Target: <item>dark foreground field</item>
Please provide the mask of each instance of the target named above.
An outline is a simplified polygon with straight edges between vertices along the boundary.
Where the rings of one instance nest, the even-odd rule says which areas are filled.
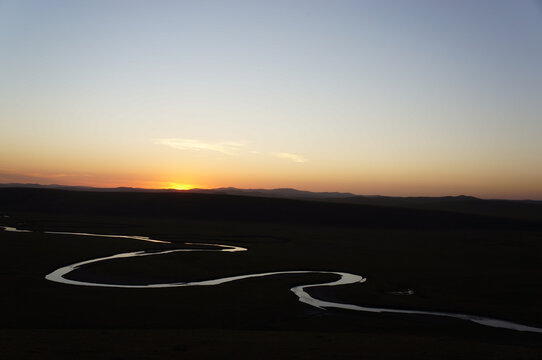
[[[492,328],[461,320],[429,316],[369,313],[340,310],[321,310],[299,302],[290,287],[336,279],[332,274],[280,275],[205,287],[154,289],[131,289],[72,286],[46,281],[43,276],[63,265],[128,251],[181,248],[186,241],[245,246],[249,251],[233,253],[205,252],[182,253],[115,260],[92,265],[73,274],[80,279],[133,283],[193,281],[261,272],[296,270],[321,270],[349,272],[367,277],[367,283],[316,289],[311,294],[331,301],[390,308],[432,310],[482,315],[542,328],[542,225],[535,216],[500,218],[460,213],[288,200],[193,194],[95,193],[26,189],[0,189],[0,216],[0,225],[29,229],[32,233],[0,232],[0,264],[2,323],[0,333],[0,359],[211,359],[240,358],[351,359],[542,359],[542,334]],[[45,234],[46,230],[147,236],[173,242],[167,245],[125,239]],[[394,290],[414,289],[415,295],[391,295]]]

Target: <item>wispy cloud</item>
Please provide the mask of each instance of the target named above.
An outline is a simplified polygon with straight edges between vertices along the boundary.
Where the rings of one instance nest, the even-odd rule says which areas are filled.
[[[283,153],[276,153],[275,155],[279,158],[287,159],[295,162],[302,163],[307,161],[307,159],[303,156],[295,154],[282,152]]]
[[[195,139],[169,138],[159,139],[155,140],[155,143],[172,147],[176,149],[184,150],[207,151],[214,151],[229,155],[237,155],[240,151],[246,147],[246,144],[239,142],[230,141],[216,142],[207,142]]]
[[[262,152],[254,150],[248,147],[247,143],[238,141],[226,141],[212,142],[195,139],[175,138],[162,138],[154,140],[155,144],[164,145],[177,149],[188,151],[206,151],[219,152],[228,155],[250,154],[264,156],[272,156],[300,163],[306,162],[307,158],[301,155],[284,152]]]

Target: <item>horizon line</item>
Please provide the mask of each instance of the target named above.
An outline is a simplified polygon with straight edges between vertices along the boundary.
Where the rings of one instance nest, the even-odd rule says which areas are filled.
[[[0,187],[28,188],[51,187],[58,187],[58,190],[79,190],[92,189],[98,191],[103,190],[130,189],[142,191],[160,191],[183,192],[209,191],[226,190],[251,191],[266,191],[287,190],[305,193],[318,194],[332,194],[351,195],[347,197],[360,197],[375,198],[379,197],[388,198],[458,198],[463,197],[484,200],[517,201],[524,201],[541,202],[542,199],[522,198],[487,198],[465,194],[453,195],[440,195],[436,196],[422,195],[405,195],[407,196],[374,194],[368,195],[358,194],[350,192],[334,191],[313,191],[287,187],[271,188],[240,188],[231,186],[227,186],[212,188],[204,188],[196,187],[184,189],[178,189],[173,187],[151,188],[128,186],[104,187],[85,185],[69,185],[53,183],[48,184],[32,183],[0,183]]]

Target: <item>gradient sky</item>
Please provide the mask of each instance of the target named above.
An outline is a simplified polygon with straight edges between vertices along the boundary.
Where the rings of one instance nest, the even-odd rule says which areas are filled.
[[[0,0],[0,183],[26,182],[100,186],[181,187],[221,187],[266,188],[289,187],[317,191],[348,191],[360,194],[404,195],[471,195],[489,198],[542,198],[542,5],[534,1],[457,1],[313,1],[46,1]]]

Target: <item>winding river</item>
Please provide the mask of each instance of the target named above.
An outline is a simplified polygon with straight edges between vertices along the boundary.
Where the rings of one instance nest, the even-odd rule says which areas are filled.
[[[187,243],[185,245],[213,246],[217,249],[177,249],[158,251],[140,251],[123,253],[84,261],[62,267],[44,276],[47,280],[70,285],[124,288],[164,288],[175,287],[208,286],[217,285],[239,280],[284,274],[303,274],[316,273],[337,275],[339,279],[333,282],[296,286],[290,289],[298,298],[301,302],[320,309],[334,308],[357,311],[380,313],[390,313],[440,316],[460,319],[491,327],[530,332],[542,333],[542,328],[524,325],[508,321],[473,315],[457,313],[415,310],[407,310],[361,306],[320,300],[310,295],[306,290],[315,287],[345,285],[365,282],[367,279],[359,275],[344,272],[309,270],[267,272],[213,279],[195,282],[185,282],[131,285],[101,283],[73,280],[64,277],[69,273],[90,264],[110,260],[133,257],[152,256],[180,252],[208,251],[229,252],[247,251],[246,248],[228,245],[201,243]],[[72,235],[98,237],[123,238],[149,242],[170,244],[171,242],[152,239],[144,236],[112,235],[70,232],[47,231],[43,233],[62,235]],[[24,233],[29,233],[31,230],[22,230],[12,227],[0,226],[4,231]]]

